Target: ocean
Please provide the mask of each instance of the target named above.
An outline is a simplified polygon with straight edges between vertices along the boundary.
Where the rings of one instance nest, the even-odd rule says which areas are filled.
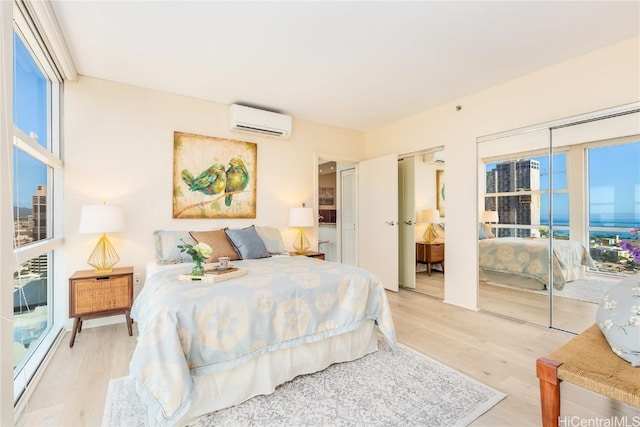
[[[629,228],[629,229],[640,226],[640,218],[632,215],[623,215],[617,216],[617,215],[612,218],[602,218],[599,216],[592,216],[589,222],[589,226],[594,227],[604,227]],[[556,216],[554,219],[554,226],[569,226],[569,221],[568,217]],[[548,225],[549,223],[548,218],[541,218],[541,225]]]
[[[640,227],[640,218],[627,214],[623,214],[621,215],[616,215],[612,218],[601,219],[599,215],[595,219],[593,215],[590,220],[589,227],[596,227],[620,228],[620,231],[593,231],[589,233],[592,236],[600,235],[599,236],[613,237],[617,236],[623,239],[629,239],[632,237],[630,231],[635,227]],[[565,227],[569,226],[569,221],[567,217],[557,216],[554,220],[554,227]],[[568,235],[568,230],[561,230],[555,229],[553,234],[562,235]],[[548,226],[549,222],[547,218],[541,218],[541,226]]]

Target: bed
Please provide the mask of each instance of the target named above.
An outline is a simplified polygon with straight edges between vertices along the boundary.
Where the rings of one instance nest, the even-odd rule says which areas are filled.
[[[138,324],[138,341],[130,366],[130,375],[134,380],[137,392],[148,409],[148,425],[185,425],[193,422],[201,415],[238,404],[256,395],[272,393],[277,386],[299,375],[319,371],[334,363],[354,360],[377,350],[377,329],[395,350],[395,331],[384,288],[376,277],[362,269],[302,256],[276,256],[266,258],[233,261],[233,266],[248,270],[247,275],[215,284],[193,283],[178,280],[178,274],[188,274],[193,263],[159,266],[154,262],[149,265],[146,281],[132,308],[132,317]]]
[[[504,237],[502,238],[488,238],[479,241],[479,257],[480,279],[528,289],[543,290],[548,289],[549,273],[549,239]],[[562,290],[567,282],[573,281],[584,277],[584,266],[596,268],[587,248],[580,242],[568,240],[553,240],[553,285],[555,290]]]

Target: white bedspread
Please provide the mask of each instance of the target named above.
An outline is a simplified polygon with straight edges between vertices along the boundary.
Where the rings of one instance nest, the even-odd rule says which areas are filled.
[[[248,275],[213,285],[178,281],[176,275],[189,272],[190,265],[159,271],[148,278],[132,309],[132,316],[138,324],[139,340],[131,362],[131,376],[135,379],[137,391],[148,406],[153,419],[160,425],[170,425],[188,410],[192,400],[194,377],[234,368],[269,352],[321,341],[325,339],[354,331],[370,320],[374,321],[391,346],[395,348],[395,333],[391,314],[383,287],[379,280],[367,271],[349,266],[303,257],[281,257],[234,262],[238,267],[249,269]]]
[[[548,239],[538,239],[505,237],[479,240],[479,265],[481,269],[502,273],[506,273],[524,276],[537,280],[544,286],[548,287],[550,263]],[[552,271],[553,285],[555,289],[562,290],[567,282],[581,278],[584,265],[595,268],[595,264],[588,251],[581,242],[576,241],[555,239],[553,243]]]

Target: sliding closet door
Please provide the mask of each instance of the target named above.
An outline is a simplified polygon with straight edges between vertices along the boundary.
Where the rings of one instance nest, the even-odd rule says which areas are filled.
[[[416,220],[415,213],[415,170],[416,156],[410,156],[410,157],[398,160],[398,180],[399,186],[398,190],[399,202],[398,206],[399,212],[399,285],[405,288],[412,289],[416,289],[416,281],[415,224]]]
[[[543,326],[549,326],[550,322],[548,282],[549,273],[550,171],[552,161],[549,150],[550,142],[548,129],[520,132],[482,139],[478,146],[479,190],[478,212],[479,254],[479,307],[485,311]]]
[[[551,289],[551,327],[578,333],[594,323],[598,305],[604,293],[623,276],[640,272],[640,265],[633,262],[619,244],[640,221],[640,119],[640,112],[619,115],[603,116],[550,128],[552,157],[553,161],[551,178],[552,188],[551,208],[553,212],[551,226],[553,251],[563,260],[561,267],[557,262],[554,266],[556,276],[564,278],[562,282]],[[576,247],[583,252],[584,258],[580,259],[575,251]]]
[[[484,310],[536,324],[579,333],[594,323],[598,304],[606,291],[624,276],[640,273],[640,266],[620,244],[640,222],[640,106],[636,104],[526,128],[478,138],[478,179],[479,185],[478,218],[489,223],[479,225],[479,307]]]

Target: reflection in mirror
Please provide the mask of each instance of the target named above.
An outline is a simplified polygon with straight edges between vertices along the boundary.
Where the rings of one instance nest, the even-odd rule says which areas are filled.
[[[640,115],[636,112],[579,121],[521,133],[514,132],[502,137],[480,139],[478,147],[479,181],[479,307],[483,310],[533,323],[579,333],[593,324],[598,305],[606,291],[626,275],[640,273],[640,267],[620,243],[632,237],[630,232],[640,221],[640,195],[637,190],[640,186]]]
[[[445,168],[444,151],[442,146],[429,150],[404,156],[399,159],[399,192],[400,198],[399,209],[401,221],[400,242],[400,263],[401,267],[400,282],[403,288],[441,299],[444,299],[444,223],[445,207],[444,176]]]
[[[499,138],[479,144],[479,219],[478,229],[479,261],[479,307],[483,310],[541,325],[548,325],[549,313],[549,300],[547,286],[549,275],[548,267],[549,247],[548,231],[549,217],[549,137],[547,131],[538,131]]]
[[[563,289],[553,289],[551,311],[552,327],[579,333],[594,323],[597,308],[605,293],[623,277],[640,272],[640,266],[620,243],[631,238],[630,231],[640,223],[640,192],[640,128],[640,113],[635,113],[612,116],[551,129],[553,157],[562,153],[565,162],[553,167],[560,172],[553,175],[553,218],[552,229],[554,252],[562,250],[564,245],[581,244],[588,249],[581,269],[569,266]]]

